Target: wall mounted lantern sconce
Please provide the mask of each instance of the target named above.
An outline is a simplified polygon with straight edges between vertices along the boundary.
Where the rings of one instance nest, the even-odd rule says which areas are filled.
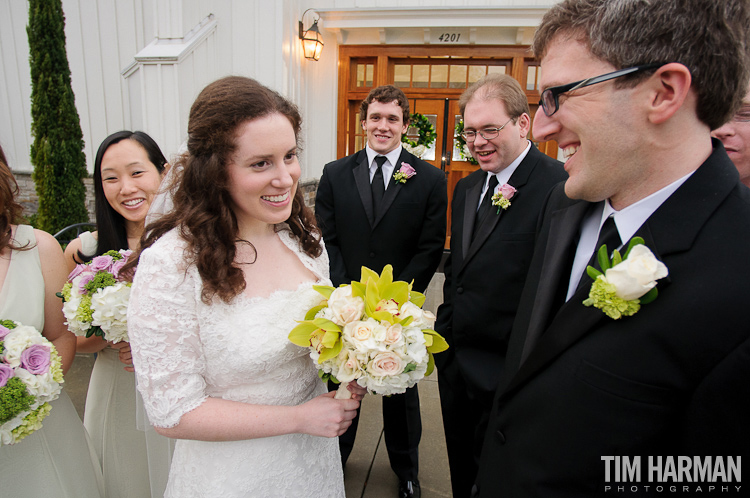
[[[302,41],[304,54],[304,58],[311,60],[318,61],[322,52],[323,45],[322,36],[318,27],[319,15],[315,18],[311,27],[307,30],[303,30],[303,25],[304,15],[311,9],[307,9],[303,14],[302,18],[299,22],[299,37]]]

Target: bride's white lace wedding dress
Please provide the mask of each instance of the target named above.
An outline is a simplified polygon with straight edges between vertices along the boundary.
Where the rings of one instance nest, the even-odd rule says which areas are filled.
[[[312,288],[313,282],[303,283],[297,290],[279,290],[267,298],[249,298],[243,293],[228,304],[217,299],[209,306],[201,301],[201,280],[194,264],[186,267],[184,256],[185,243],[176,230],[171,230],[142,254],[133,286],[128,313],[129,332],[139,388],[152,424],[162,427],[174,427],[183,415],[199,406],[208,396],[256,404],[277,405],[298,405],[326,391],[306,350],[289,342],[288,333],[321,298]],[[166,493],[166,497],[344,497],[343,477],[337,439],[293,434],[281,436],[228,442],[177,440]],[[278,233],[285,244],[320,281],[329,284],[327,255],[312,259],[300,250],[297,241],[287,229]]]

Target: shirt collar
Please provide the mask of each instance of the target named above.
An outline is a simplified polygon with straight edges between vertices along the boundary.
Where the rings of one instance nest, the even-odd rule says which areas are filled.
[[[497,173],[488,172],[486,176],[484,185],[483,192],[487,189],[489,178],[494,174],[498,180],[498,185],[502,185],[508,182],[510,178],[520,164],[525,158],[531,147],[531,142],[527,142],[526,148],[520,155],[504,169]]]
[[[402,145],[400,144],[394,149],[386,154],[381,154],[375,151],[367,144],[365,149],[367,154],[368,160],[368,165],[372,167],[375,157],[379,155],[383,155],[387,158],[388,162],[391,166],[395,167],[401,154],[402,149]]]
[[[636,232],[655,211],[659,208],[661,204],[673,194],[694,172],[694,171],[682,177],[658,191],[619,211],[614,210],[608,199],[604,203],[601,218],[599,222],[599,230],[601,228],[608,217],[612,214],[623,244],[631,239]]]

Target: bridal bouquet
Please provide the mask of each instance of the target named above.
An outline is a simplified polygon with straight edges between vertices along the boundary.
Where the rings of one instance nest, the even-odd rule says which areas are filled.
[[[411,284],[401,281],[393,281],[392,267],[388,264],[380,275],[363,266],[361,281],[335,288],[328,286],[313,286],[324,298],[319,305],[309,310],[305,318],[289,334],[290,342],[308,348],[322,379],[345,383],[354,381],[371,392],[382,395],[402,393],[434,370],[433,354],[446,350],[449,344],[433,329],[435,318],[433,313],[421,309],[426,296],[411,289]],[[339,388],[339,394],[346,396],[348,390]]]
[[[51,409],[49,402],[55,400],[59,395],[63,381],[61,359],[51,342],[45,338],[33,327],[9,320],[0,320],[0,446],[14,444],[42,427],[42,421],[49,413]]]
[[[63,310],[69,330],[78,336],[88,337],[95,335],[102,337],[106,340],[115,343],[128,340],[126,319],[131,283],[124,280],[119,274],[132,252],[128,249],[118,251],[110,251],[100,256],[94,257],[90,262],[78,265],[70,274],[67,282],[58,296],[63,298]]]

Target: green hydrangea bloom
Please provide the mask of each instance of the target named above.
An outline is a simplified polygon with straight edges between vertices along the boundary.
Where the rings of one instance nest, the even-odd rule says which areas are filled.
[[[51,352],[50,356],[51,360],[50,365],[50,372],[52,375],[53,380],[59,384],[63,384],[64,380],[62,365],[62,360],[55,347],[50,343]]]
[[[71,300],[71,296],[72,284],[73,283],[67,282],[62,289],[61,294],[62,294],[63,302],[68,302]]]
[[[110,256],[115,260],[120,260],[124,257],[123,256],[119,251],[114,250],[110,250],[103,254],[103,256]]]
[[[628,301],[617,296],[615,286],[607,281],[604,275],[599,275],[592,285],[588,298],[582,302],[586,306],[593,306],[601,310],[608,316],[613,319],[618,319],[624,316],[631,316],[640,310],[640,301],[636,299]]]
[[[84,323],[90,323],[93,319],[93,311],[91,308],[91,298],[90,294],[82,295],[81,301],[78,308],[76,312],[76,320],[80,321]]]
[[[16,327],[16,323],[14,321],[10,320],[0,320],[0,325],[1,325],[10,330],[14,329]],[[0,355],[2,355],[3,354],[5,350],[3,341],[0,341]]]
[[[498,214],[500,211],[500,209],[506,210],[512,203],[499,192],[492,196],[492,205],[498,207]]]
[[[16,377],[13,377],[9,379],[4,387],[0,388],[0,425],[12,419],[22,412],[27,411],[36,399],[29,393],[23,381]]]
[[[99,271],[91,281],[85,285],[85,289],[91,294],[95,293],[99,289],[100,289],[114,285],[117,283],[115,278],[111,273],[104,271]]]
[[[51,406],[49,403],[45,403],[38,408],[27,415],[19,426],[11,431],[12,434],[17,442],[34,432],[42,427],[42,420],[47,417],[51,410]]]

